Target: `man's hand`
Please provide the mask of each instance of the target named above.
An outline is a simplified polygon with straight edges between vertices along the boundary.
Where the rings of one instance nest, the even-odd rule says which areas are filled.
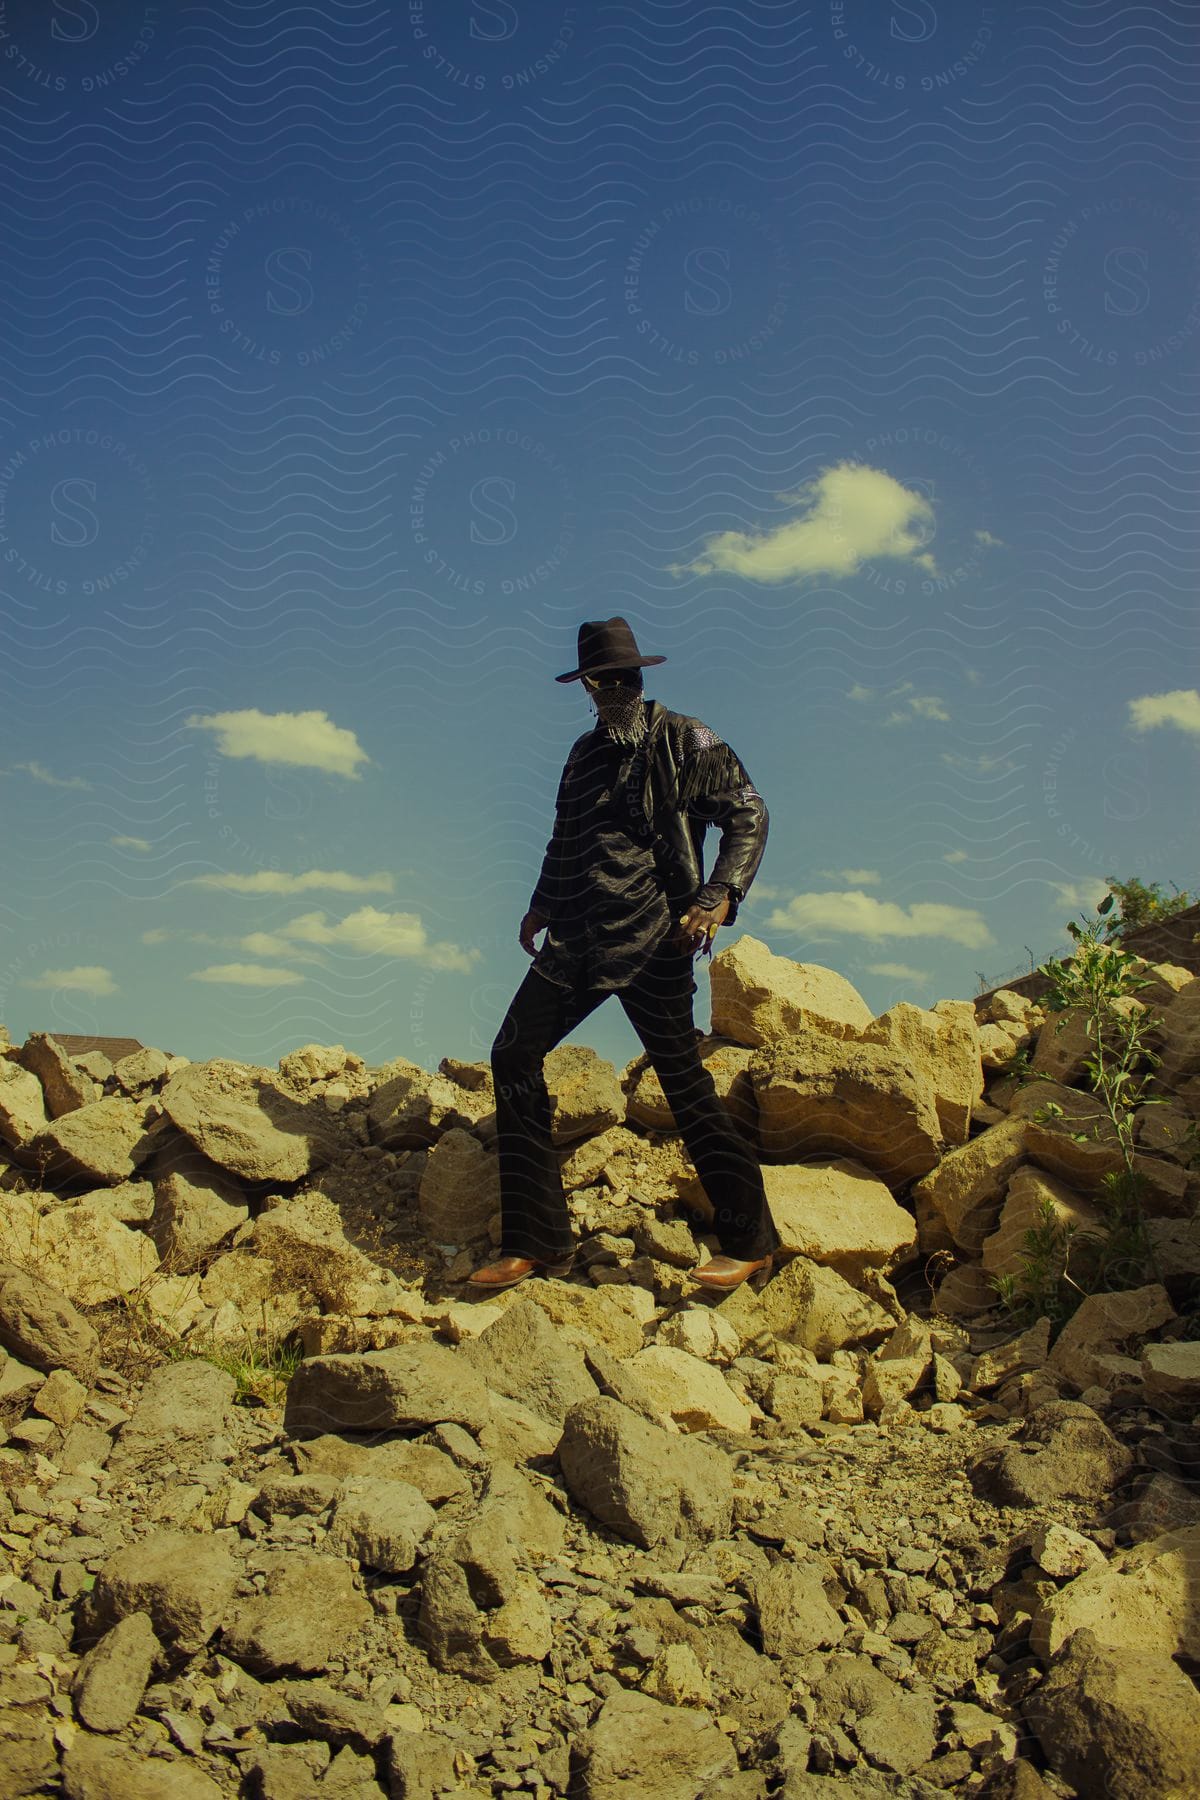
[[[536,954],[535,936],[549,925],[550,920],[534,910],[530,910],[524,915],[519,928],[519,940],[522,948],[530,957]]]
[[[704,950],[711,954],[711,944],[717,929],[723,922],[729,911],[729,899],[721,900],[715,908],[708,908],[692,905],[680,918],[672,938],[673,947],[695,954],[697,950]]]

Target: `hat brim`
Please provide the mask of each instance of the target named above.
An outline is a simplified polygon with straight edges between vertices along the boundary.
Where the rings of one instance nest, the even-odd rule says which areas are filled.
[[[585,670],[581,668],[556,676],[556,681],[563,683],[579,679],[585,674],[598,674],[611,669],[652,666],[664,663],[667,659],[663,654],[633,658],[626,658],[593,665]]]

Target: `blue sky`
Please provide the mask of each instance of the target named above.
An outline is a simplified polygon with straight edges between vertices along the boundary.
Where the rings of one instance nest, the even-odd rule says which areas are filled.
[[[32,1029],[129,1034],[184,1054],[271,1062],[304,1041],[341,1042],[369,1059],[483,1057],[526,964],[515,933],[538,873],[562,757],[592,716],[577,685],[563,685],[581,620],[623,613],[660,666],[646,691],[717,728],[740,752],[771,809],[770,846],[739,923],[783,955],[840,969],[874,1008],[959,995],[1067,944],[1065,922],[1100,896],[1108,873],[1196,888],[1200,648],[1195,592],[1200,233],[1188,150],[1198,113],[1194,9],[901,0],[575,6],[529,0],[325,0],[319,5],[0,3],[6,285],[0,304],[0,813],[0,1016],[16,1041]],[[639,1046],[614,1000],[575,1034],[622,1064]]]

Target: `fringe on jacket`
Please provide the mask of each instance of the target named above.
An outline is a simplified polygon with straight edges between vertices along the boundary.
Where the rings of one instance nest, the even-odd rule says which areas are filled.
[[[687,756],[679,781],[677,803],[681,809],[687,809],[703,798],[753,785],[740,759],[728,744],[718,741]]]

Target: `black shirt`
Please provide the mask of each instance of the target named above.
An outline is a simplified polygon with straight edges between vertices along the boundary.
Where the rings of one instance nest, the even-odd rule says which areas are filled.
[[[620,989],[636,976],[671,929],[670,907],[655,864],[653,829],[643,813],[641,799],[648,743],[636,747],[616,742],[598,725],[572,761],[563,818],[552,841],[535,899],[552,922],[532,965],[538,973],[562,986],[580,985],[601,990]]]

